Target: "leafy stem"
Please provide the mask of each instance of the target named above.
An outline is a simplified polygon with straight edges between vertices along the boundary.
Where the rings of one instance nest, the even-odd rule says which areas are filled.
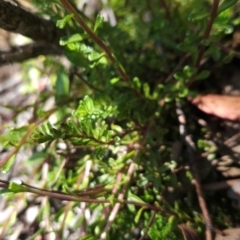
[[[122,66],[121,64],[117,63],[116,59],[113,56],[111,52],[101,39],[93,32],[83,20],[77,12],[70,3],[66,0],[60,0],[65,9],[71,14],[74,14],[74,16],[76,20],[79,24],[90,37],[103,51],[106,55],[110,62],[114,65],[116,65],[116,67],[124,81],[129,82],[129,78]]]
[[[203,37],[204,40],[208,39],[210,35],[215,18],[216,18],[219,4],[219,0],[214,0],[211,9],[210,14],[210,18],[207,24]],[[201,62],[202,59],[205,51],[205,45],[201,45],[199,50],[198,52],[197,59],[195,65],[196,68],[199,69]],[[189,84],[188,83],[189,87],[194,81],[196,77],[196,72],[190,79]]]

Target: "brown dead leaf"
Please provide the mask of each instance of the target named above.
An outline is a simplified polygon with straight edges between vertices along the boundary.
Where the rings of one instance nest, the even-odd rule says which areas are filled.
[[[182,232],[183,236],[184,236],[184,240],[200,240],[199,236],[198,235],[194,229],[192,227],[185,224],[179,224],[178,226]]]
[[[215,238],[215,240],[239,240],[240,238],[240,228],[229,228],[231,229],[226,229],[222,231],[222,234],[217,234]]]
[[[221,118],[233,121],[240,121],[240,97],[238,96],[230,96],[213,94],[209,94],[207,95],[199,95],[193,99],[189,99],[191,103],[198,107],[200,110],[208,114],[211,114],[220,118]]]

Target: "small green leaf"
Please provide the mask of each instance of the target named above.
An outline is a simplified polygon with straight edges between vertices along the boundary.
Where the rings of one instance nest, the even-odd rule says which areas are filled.
[[[116,78],[118,77],[111,79],[110,82],[112,85],[117,84],[115,83],[119,82],[120,78]]]
[[[158,215],[155,219],[154,223],[152,225],[149,230],[148,234],[151,239],[153,240],[157,239],[166,240],[175,240],[179,239],[175,234],[173,230],[176,228],[172,225],[172,220],[168,221],[166,217],[159,215]]]
[[[174,228],[173,229],[177,227],[177,223],[178,221],[176,217],[177,216],[170,216],[168,220],[168,224],[172,227],[170,228]]]
[[[94,104],[92,99],[88,96],[85,96],[83,101],[81,101],[81,104],[86,111],[86,113],[90,113],[94,108]]]
[[[100,15],[97,15],[96,21],[94,27],[94,32],[96,32],[96,31],[102,24],[104,20],[104,17]]]
[[[128,194],[127,200],[130,201],[138,202],[139,203],[146,204],[142,199],[137,196],[133,194],[129,191]]]
[[[33,134],[32,139],[33,142],[43,143],[54,140],[55,139],[51,136],[47,135],[38,135],[34,136]]]
[[[188,95],[189,91],[189,89],[187,88],[183,88],[182,91],[179,92],[178,95],[180,98],[184,98]]]
[[[59,102],[63,100],[63,98],[68,96],[69,92],[69,79],[68,75],[64,72],[60,72],[57,77],[56,86],[56,101]]]
[[[108,199],[111,206],[115,206],[114,205],[116,202],[116,200],[113,195],[110,195],[110,197]]]
[[[118,162],[123,163],[124,163],[128,160],[134,156],[135,152],[133,149],[132,151],[131,151],[118,159]]]
[[[194,74],[196,73],[197,69],[188,65],[186,65],[183,70],[184,75],[189,78],[190,77]]]
[[[150,95],[150,88],[148,84],[149,83],[144,83],[143,85],[143,89],[145,97],[149,97]]]
[[[15,154],[9,158],[5,164],[1,167],[1,171],[2,173],[6,173],[10,171],[15,159]]]
[[[106,53],[100,53],[92,51],[88,56],[89,61],[91,61],[91,62],[100,60],[105,54]]]
[[[216,14],[219,14],[232,6],[240,0],[226,0],[224,1],[223,1],[221,5],[220,5],[218,9],[218,13]]]
[[[208,160],[212,160],[216,159],[216,153],[210,153],[207,157]]]
[[[11,144],[12,145],[16,145],[18,144],[20,140],[26,132],[29,126],[25,126],[23,127],[11,129],[9,132],[6,132],[0,135],[0,141],[1,143],[5,143],[7,142]]]
[[[14,193],[12,190],[8,189],[0,189],[0,195],[2,196],[6,196],[10,195]]]
[[[169,96],[167,97],[165,97],[164,100],[166,103],[172,102],[173,100],[173,98]]]
[[[72,34],[74,35],[64,37],[60,39],[60,45],[63,46],[64,46],[70,43],[74,42],[78,42],[83,40],[83,39],[82,35],[78,34]]]
[[[222,61],[223,61],[224,64],[227,64],[231,62],[234,57],[234,52],[230,52],[227,56],[224,57]]]
[[[79,238],[79,240],[94,240],[95,238],[95,236],[91,235],[86,235],[84,236]]]
[[[173,170],[175,167],[176,169],[177,163],[175,161],[171,161],[169,162],[165,162],[162,166],[160,170],[161,173],[168,172],[166,171]]]
[[[141,83],[139,78],[138,77],[134,77],[133,80],[134,86],[138,89],[142,88],[141,87]]]
[[[87,53],[91,51],[91,47],[89,47],[85,44],[80,42],[69,42],[67,45],[67,49],[74,52],[81,53],[87,52]]]
[[[186,174],[186,176],[191,182],[193,180],[193,176],[191,172],[190,171],[186,171],[185,176]]]
[[[139,209],[134,219],[135,224],[136,223],[139,223],[139,221],[143,211],[144,209],[145,211],[146,207],[143,207]]]
[[[57,21],[57,22],[56,26],[61,29],[63,29],[69,20],[73,18],[74,16],[74,14],[70,14],[66,16],[62,19]]]
[[[49,122],[44,122],[41,126],[42,133],[45,135],[48,135],[52,136],[51,130],[49,130],[53,127],[52,126]]]
[[[65,54],[67,58],[68,58],[71,63],[72,63],[76,66],[81,67],[86,67],[86,69],[89,65],[89,61],[85,57],[84,55],[79,53],[74,50],[69,49],[69,45],[73,43],[68,43],[70,44],[67,44],[68,49],[65,49]]]
[[[112,124],[111,127],[111,129],[119,133],[121,133],[123,130],[121,126]]]
[[[25,192],[26,188],[25,190],[25,187],[20,184],[18,184],[14,182],[10,182],[9,186],[9,190],[13,191],[15,193],[21,192]]]
[[[197,73],[196,80],[202,80],[208,78],[210,74],[210,71],[206,70],[202,70],[198,75]]]
[[[205,18],[209,17],[209,12],[208,12],[205,10],[200,10],[197,12],[193,13],[189,16],[188,20],[193,22],[199,20],[205,19]]]
[[[184,72],[177,72],[172,76],[177,80],[183,80],[185,77],[183,73]],[[181,81],[178,81],[178,83],[181,83]]]

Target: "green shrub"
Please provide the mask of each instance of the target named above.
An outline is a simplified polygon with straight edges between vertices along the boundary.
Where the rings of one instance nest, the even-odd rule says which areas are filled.
[[[233,32],[234,26],[240,22],[234,11],[234,5],[237,1],[221,1],[216,16],[210,10],[213,2],[207,0],[173,1],[127,1],[119,0],[110,2],[108,7],[116,14],[117,26],[112,26],[99,15],[93,21],[79,14],[75,15],[67,10],[66,1],[55,2],[35,0],[35,4],[42,13],[50,15],[53,20],[57,20],[57,26],[66,30],[66,35],[59,41],[64,50],[64,56],[71,62],[66,65],[66,60],[42,56],[37,60],[29,60],[23,64],[25,78],[30,80],[29,71],[35,69],[40,77],[47,75],[53,90],[39,92],[36,103],[27,107],[34,110],[33,122],[20,128],[7,128],[0,137],[0,142],[9,153],[1,170],[6,172],[10,170],[14,162],[14,158],[20,149],[32,149],[32,155],[21,163],[35,173],[25,173],[32,178],[20,184],[12,183],[2,190],[3,194],[9,193],[30,192],[47,197],[45,205],[42,205],[38,218],[39,223],[47,216],[57,226],[52,230],[63,239],[64,228],[70,231],[82,230],[77,239],[121,239],[132,239],[145,235],[152,239],[180,239],[179,231],[176,226],[181,223],[192,223],[201,235],[204,228],[204,220],[200,215],[200,211],[194,201],[193,190],[180,194],[179,177],[174,170],[189,160],[171,158],[173,143],[179,140],[179,125],[175,111],[175,102],[181,102],[184,106],[186,98],[196,93],[190,87],[196,82],[210,77],[209,62],[216,61],[219,65],[233,57],[232,53],[224,53],[217,43]],[[174,188],[178,193],[171,200],[164,194],[168,188]],[[191,185],[192,176],[190,172],[185,172],[186,189]],[[51,110],[46,110],[46,104],[53,97],[55,101]],[[54,207],[53,197],[71,202],[58,201],[58,207]],[[36,62],[45,59],[42,68],[36,67]],[[44,163],[49,167],[42,178]],[[44,232],[43,228],[33,236]],[[78,18],[84,22],[86,26],[79,22]]]

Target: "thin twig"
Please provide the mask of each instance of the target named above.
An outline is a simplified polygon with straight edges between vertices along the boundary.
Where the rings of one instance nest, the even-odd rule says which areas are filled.
[[[91,84],[86,80],[85,80],[79,72],[75,71],[74,70],[74,74],[85,84],[91,89],[95,90],[96,91],[101,92],[101,90]]]
[[[203,37],[205,40],[209,38],[214,21],[217,15],[217,12],[219,4],[219,0],[214,0],[211,9],[210,14],[210,18],[207,24]],[[199,69],[201,62],[202,59],[205,51],[205,45],[201,45],[199,50],[198,53],[197,59],[195,65],[196,68]],[[190,86],[194,81],[196,76],[196,72],[190,79],[188,85]]]
[[[208,39],[210,35],[211,30],[216,16],[217,16],[217,12],[219,3],[219,0],[214,0],[212,6],[210,13],[210,18],[206,27],[204,34],[203,39]],[[198,68],[199,68],[203,55],[205,51],[205,45],[202,45],[199,50],[195,66]]]
[[[176,66],[173,70],[164,81],[164,83],[168,83],[170,80],[171,82],[171,80],[173,76],[179,68],[180,68],[190,55],[189,53],[188,53],[184,55],[180,60]]]
[[[112,224],[120,208],[121,204],[121,202],[119,202],[115,204],[110,215],[109,216],[108,221],[103,231],[100,236],[100,240],[102,240],[106,239],[107,233],[109,231],[110,227]],[[128,169],[127,176],[128,180],[126,184],[125,184],[121,193],[119,194],[118,199],[119,201],[123,201],[125,195],[127,190],[128,184],[134,172],[135,168],[135,164],[136,163],[132,162],[129,167]]]
[[[21,183],[23,184],[18,184],[23,187],[22,188],[19,192],[27,192],[31,193],[36,194],[39,196],[55,198],[61,200],[78,202],[105,204],[112,204],[112,202],[123,204],[129,204],[148,209],[159,212],[163,211],[158,207],[154,205],[134,201],[130,201],[122,199],[116,199],[110,200],[102,198],[100,199],[84,197],[79,197],[75,195],[74,196],[60,191],[56,191],[39,188],[29,185],[23,182]],[[9,188],[10,183],[9,181],[1,180],[0,178],[0,181],[1,187],[6,189]],[[14,193],[14,188],[13,191]]]
[[[234,57],[239,58],[240,58],[240,52],[237,52],[234,48],[230,47],[227,46],[220,43],[216,41],[213,41],[213,43],[217,45],[221,50],[229,54],[232,54]]]
[[[144,240],[147,235],[148,232],[151,226],[152,225],[156,215],[156,212],[153,212],[148,223],[148,225],[147,225],[143,235],[138,239],[140,240]]]
[[[190,160],[192,163],[192,171],[194,178],[194,182],[198,199],[199,205],[201,209],[206,225],[206,230],[205,232],[206,236],[206,240],[212,240],[212,222],[209,214],[208,211],[206,202],[204,198],[204,195],[200,181],[200,178],[197,166],[196,165],[196,158],[195,154],[196,148],[195,144],[192,140],[191,136],[187,133],[187,123],[185,115],[181,107],[180,103],[176,103],[176,111],[178,116],[179,124],[180,124],[179,129],[180,135],[187,148],[188,153],[190,158]]]
[[[238,133],[229,138],[225,141],[224,142],[225,145],[228,146],[232,146],[230,145],[236,141],[236,140],[240,138],[240,132],[238,132]]]

